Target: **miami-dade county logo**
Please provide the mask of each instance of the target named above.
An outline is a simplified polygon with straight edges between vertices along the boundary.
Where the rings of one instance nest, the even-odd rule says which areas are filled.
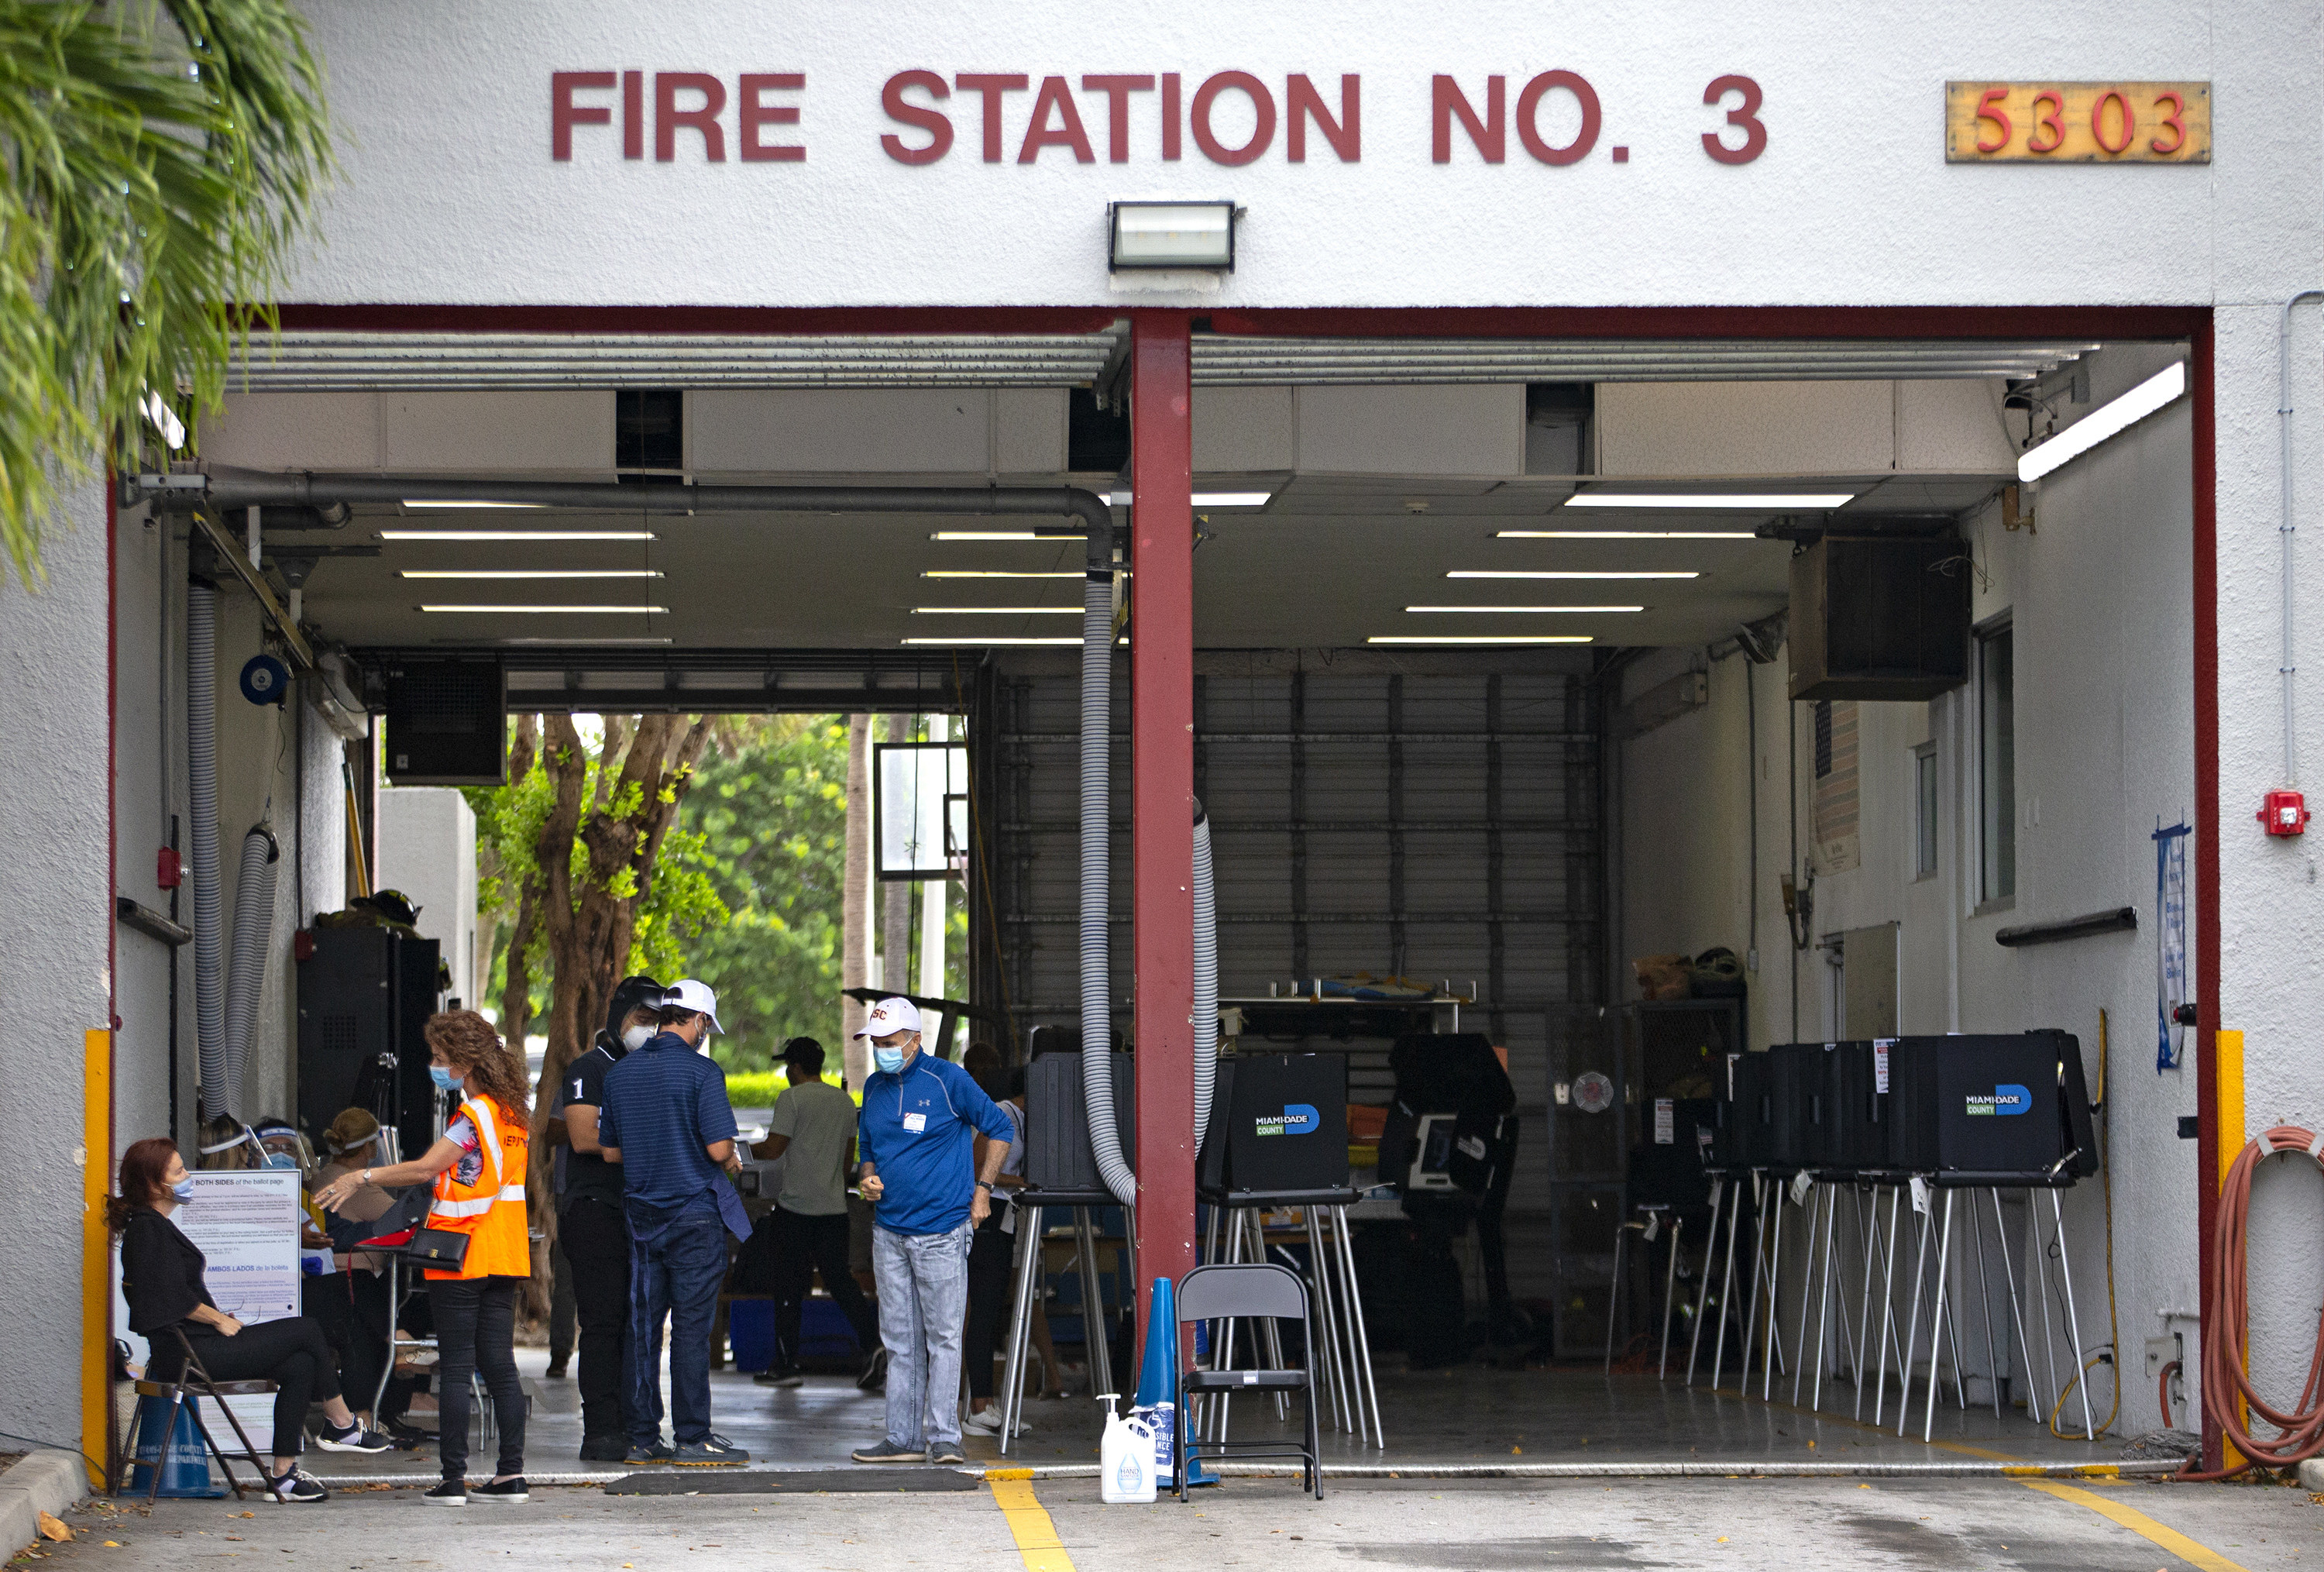
[[[2005,1084],[1997,1086],[1992,1095],[1969,1094],[1965,1100],[1965,1114],[1974,1116],[2005,1116],[2024,1114],[2031,1110],[2030,1090],[2023,1085]]]
[[[1255,1120],[1255,1135],[1261,1136],[1313,1134],[1321,1128],[1320,1114],[1314,1106],[1307,1105],[1287,1105],[1281,1115],[1261,1115]]]

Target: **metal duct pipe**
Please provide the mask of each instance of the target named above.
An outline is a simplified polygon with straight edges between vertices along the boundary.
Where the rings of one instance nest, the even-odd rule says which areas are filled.
[[[1136,1207],[1136,1179],[1122,1152],[1111,1082],[1109,917],[1111,867],[1109,837],[1111,659],[1114,643],[1112,535],[1110,512],[1103,530],[1093,523],[1087,535],[1081,680],[1080,781],[1081,784],[1079,951],[1084,1088],[1093,1156],[1105,1186],[1126,1208]]]
[[[1194,924],[1193,1011],[1194,1040],[1194,1131],[1197,1151],[1209,1124],[1216,1080],[1218,957],[1214,886],[1209,820],[1198,800],[1194,823],[1192,885]]]
[[[194,922],[196,1024],[201,1115],[215,1115],[226,1108],[216,754],[216,590],[197,583],[189,587],[187,715]]]
[[[247,832],[242,847],[229,971],[224,1012],[224,1106],[239,1115],[244,1068],[253,1042],[272,926],[281,849],[270,826],[261,822]]]

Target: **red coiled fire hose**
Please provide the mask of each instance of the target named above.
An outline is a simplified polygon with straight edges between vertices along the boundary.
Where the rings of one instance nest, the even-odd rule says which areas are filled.
[[[2224,1184],[2213,1238],[2211,1282],[2202,1325],[2201,1401],[2206,1418],[2244,1458],[2237,1466],[2212,1473],[2183,1473],[2174,1477],[2191,1480],[2223,1480],[2254,1466],[2289,1467],[2324,1450],[2324,1314],[2319,1314],[2318,1335],[2302,1394],[2292,1412],[2279,1410],[2261,1398],[2247,1376],[2249,1330],[2246,1247],[2252,1182],[2260,1161],[2273,1154],[2301,1152],[2324,1164],[2324,1140],[2306,1128],[2280,1124],[2266,1131],[2237,1154]],[[2263,1440],[2248,1433],[2237,1396],[2251,1414],[2279,1429],[2279,1433]]]

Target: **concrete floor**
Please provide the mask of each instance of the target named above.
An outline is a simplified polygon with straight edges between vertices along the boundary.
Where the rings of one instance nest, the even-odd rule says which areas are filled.
[[[777,1501],[722,1496],[618,1498],[587,1487],[540,1488],[524,1507],[429,1508],[412,1490],[360,1489],[311,1509],[166,1501],[153,1510],[90,1504],[69,1515],[76,1540],[36,1548],[40,1572],[217,1569],[225,1559],[377,1572],[494,1566],[513,1572],[659,1572],[761,1565],[872,1571],[925,1566],[970,1572],[1085,1572],[1265,1564],[1271,1571],[1662,1567],[1802,1572],[1802,1568],[2017,1569],[2021,1572],[2282,1571],[2313,1564],[2324,1544],[2316,1504],[2295,1488],[2129,1484],[2043,1488],[2014,1481],[1759,1480],[1375,1482],[1333,1487],[1316,1503],[1282,1480],[1233,1480],[1185,1505],[1102,1507],[1090,1480],[1054,1481],[940,1495],[824,1494]]]
[[[1929,1462],[1970,1457],[2110,1462],[2119,1456],[2121,1439],[2058,1441],[2017,1412],[1938,1406],[1932,1447],[1920,1441],[1923,1409],[1916,1394],[1909,1438],[1895,1435],[1896,1393],[1887,1395],[1885,1428],[1850,1419],[1854,1389],[1826,1384],[1822,1413],[1738,1395],[1731,1375],[1720,1393],[1637,1374],[1606,1377],[1594,1369],[1499,1371],[1472,1365],[1422,1373],[1386,1367],[1378,1375],[1388,1446],[1384,1453],[1325,1427],[1325,1463],[1377,1466],[1569,1462]],[[752,1453],[753,1467],[844,1466],[847,1452],[881,1436],[884,1402],[840,1376],[810,1376],[800,1389],[771,1390],[730,1370],[713,1373],[713,1425]],[[530,1475],[616,1477],[624,1467],[579,1463],[579,1404],[573,1381],[547,1379],[544,1350],[517,1351],[535,1401],[527,1435]],[[1004,1461],[1044,1466],[1093,1463],[1102,1417],[1098,1404],[1081,1395],[1026,1403],[1032,1428]],[[307,1459],[316,1474],[332,1482],[436,1474],[432,1452],[366,1458],[318,1453]],[[1237,1399],[1230,1435],[1242,1438],[1279,1429],[1259,1400]],[[995,1441],[969,1433],[964,1448],[973,1463],[1004,1462]],[[489,1463],[491,1455],[472,1437],[471,1465]]]

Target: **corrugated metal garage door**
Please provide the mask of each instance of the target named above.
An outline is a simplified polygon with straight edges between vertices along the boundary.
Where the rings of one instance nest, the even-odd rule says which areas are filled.
[[[1221,916],[1221,995],[1257,995],[1318,977],[1365,972],[1446,983],[1480,1001],[1462,1020],[1508,1048],[1524,1123],[1508,1226],[1512,1292],[1519,1298],[1550,1295],[1548,1106],[1552,1041],[1577,1013],[1594,1019],[1604,974],[1596,696],[1586,678],[1552,673],[1441,675],[1268,671],[1240,676],[1213,671],[1196,679],[1196,790],[1212,813]],[[1072,1023],[1077,1015],[1077,688],[1071,677],[1003,677],[999,741],[996,895],[1010,1006],[1020,1024]],[[1125,1027],[1131,998],[1128,800],[1120,792],[1115,820],[1113,995]],[[1351,1045],[1351,1096],[1360,1101],[1387,1101],[1386,1042]],[[1116,781],[1127,781],[1128,744],[1116,741]]]

